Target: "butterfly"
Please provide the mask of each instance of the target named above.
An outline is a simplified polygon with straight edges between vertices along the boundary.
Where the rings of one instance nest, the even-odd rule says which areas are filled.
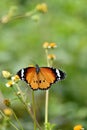
[[[62,71],[58,69],[50,67],[39,67],[37,64],[36,67],[30,67],[24,68],[18,71],[17,74],[21,80],[24,80],[28,85],[29,83],[29,85],[33,90],[42,89],[40,90],[45,90],[49,88],[50,88],[51,85],[57,81],[61,80],[65,78],[65,73]]]

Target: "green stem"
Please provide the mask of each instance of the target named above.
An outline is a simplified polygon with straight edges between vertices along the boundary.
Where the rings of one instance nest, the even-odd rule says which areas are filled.
[[[46,90],[45,99],[45,130],[47,130],[48,118],[48,108],[49,96],[49,90]],[[47,56],[48,57],[48,49],[45,50],[46,54],[46,58]],[[47,57],[47,63],[48,67],[50,66],[49,61]]]
[[[20,130],[10,121],[9,122],[16,130]]]
[[[32,98],[33,106],[34,118],[34,130],[36,130],[36,113],[35,106],[35,102],[34,91],[32,89]]]
[[[26,14],[22,14],[15,16],[13,16],[9,17],[8,22],[11,21],[18,19],[31,17],[31,16],[37,12],[37,10],[35,9],[29,12],[24,13]],[[0,23],[3,23],[2,20],[3,19],[0,19]],[[8,17],[8,14],[7,15]]]
[[[43,130],[42,129],[35,117],[37,116],[34,117],[33,112],[32,114],[31,106],[30,106],[26,103],[24,99],[23,92],[21,91],[19,86],[18,85],[17,83],[16,85],[17,89],[20,93],[22,95],[18,95],[19,100],[23,103],[25,108],[31,117],[32,119],[35,123],[39,129],[39,130]],[[15,91],[16,92],[15,88],[13,87]]]
[[[13,110],[13,114],[15,118],[18,123],[18,125],[19,125],[21,130],[24,130],[21,124],[14,111]]]
[[[46,95],[45,102],[45,130],[47,130],[48,117],[48,103],[49,99],[48,101],[49,97],[49,90],[46,90],[46,94],[45,97]]]
[[[9,119],[9,122],[16,130],[20,130],[12,123]],[[5,118],[6,118],[6,117],[2,111],[0,110],[1,115]]]

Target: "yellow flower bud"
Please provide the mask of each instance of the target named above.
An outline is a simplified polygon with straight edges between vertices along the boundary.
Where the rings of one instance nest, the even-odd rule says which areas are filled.
[[[49,44],[48,48],[56,48],[57,47],[56,43],[53,42]]]
[[[83,125],[76,125],[73,130],[83,130],[85,129],[81,126]]]
[[[10,100],[8,99],[6,99],[3,101],[6,106],[10,106]]]
[[[18,75],[16,75],[11,78],[13,82],[18,82],[20,79]]]
[[[6,116],[11,116],[12,114],[12,109],[8,108],[5,108],[3,111]]]
[[[12,81],[10,81],[6,83],[6,87],[12,87],[15,83]]]
[[[3,70],[5,71],[2,71],[2,73],[3,77],[8,79],[11,78],[11,73],[7,71]]]
[[[49,45],[49,43],[48,42],[44,42],[43,47],[43,48],[47,49]]]
[[[55,60],[56,58],[57,57],[53,54],[49,54],[47,58],[51,60]]]
[[[46,13],[47,11],[47,5],[44,3],[40,4],[39,3],[36,7],[37,10],[43,13]]]
[[[34,67],[34,65],[32,64],[30,64],[29,67]]]

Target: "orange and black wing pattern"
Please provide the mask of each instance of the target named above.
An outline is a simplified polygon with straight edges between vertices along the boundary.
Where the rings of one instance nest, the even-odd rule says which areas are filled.
[[[40,71],[38,75],[39,79],[39,89],[48,89],[51,85],[57,81],[61,80],[65,78],[65,73],[57,69],[48,67],[42,67],[41,66]]]
[[[35,81],[38,81],[36,72],[36,68],[34,67],[26,67],[28,68],[24,68],[20,70],[19,69],[19,73],[18,71],[17,74],[20,78],[22,80],[26,81],[26,83],[30,85],[31,88],[35,90],[38,89],[38,82]]]
[[[57,81],[61,80],[65,78],[65,74],[64,72],[60,70],[55,68],[45,67],[39,67],[37,64],[36,67],[28,67],[20,70],[17,74],[20,78],[22,80],[26,81],[30,86],[33,90],[41,89],[43,90],[48,89],[51,85],[52,84],[56,82]]]

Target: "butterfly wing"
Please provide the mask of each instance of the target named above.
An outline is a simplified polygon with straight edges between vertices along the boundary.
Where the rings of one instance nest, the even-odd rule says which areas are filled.
[[[59,80],[61,80],[65,78],[65,73],[60,70],[54,68],[46,67],[42,67],[41,66],[40,71],[38,75],[39,83],[39,89],[48,89],[51,85],[52,84]]]
[[[30,86],[33,90],[40,89],[48,89],[51,85],[52,84],[56,82],[57,81],[61,80],[65,78],[65,73],[63,71],[53,68],[47,67],[43,67],[39,68],[39,70],[37,66],[37,68],[33,67],[26,67],[28,68],[21,69],[17,74],[20,78],[22,80],[26,81]],[[36,70],[38,69],[38,71]]]
[[[46,80],[46,76],[45,78],[43,74],[41,70],[38,74],[38,85],[39,89],[45,89],[49,88],[50,84],[51,83]]]
[[[20,78],[20,79],[25,81],[29,84],[31,88],[35,90],[36,89],[38,89],[38,79],[36,71],[36,68],[34,67],[26,67],[28,68],[24,68],[20,70],[17,74]]]

